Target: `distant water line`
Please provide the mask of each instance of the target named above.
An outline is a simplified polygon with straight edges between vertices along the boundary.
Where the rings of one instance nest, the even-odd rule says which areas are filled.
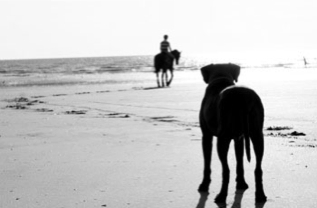
[[[154,56],[124,56],[120,57],[106,57],[84,58],[68,58],[46,59],[14,60],[0,60],[0,87],[29,86],[62,85],[87,84],[112,84],[125,82],[144,81],[153,77],[152,73],[154,72],[153,63]],[[302,56],[296,58],[263,60],[248,59],[244,58],[236,59],[232,58],[233,63],[239,64],[243,68],[276,68],[278,71],[278,68],[317,68],[317,58],[312,58],[308,59],[309,64],[305,67]],[[180,64],[174,68],[177,71],[192,70],[198,70],[203,66],[212,63],[224,63],[228,59],[210,56],[197,56],[187,56],[181,57]],[[140,78],[138,73],[148,74]],[[123,74],[129,73],[129,76]]]

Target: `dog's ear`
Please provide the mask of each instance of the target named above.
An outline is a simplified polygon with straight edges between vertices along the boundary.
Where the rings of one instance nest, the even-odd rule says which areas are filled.
[[[210,73],[210,69],[212,69],[214,65],[213,64],[209,64],[211,65],[208,65],[204,67],[201,68],[201,72],[203,77],[203,79],[207,85],[209,83]]]
[[[235,82],[238,82],[238,78],[240,74],[240,66],[233,64],[230,63],[229,66],[230,64],[230,71],[231,75]]]

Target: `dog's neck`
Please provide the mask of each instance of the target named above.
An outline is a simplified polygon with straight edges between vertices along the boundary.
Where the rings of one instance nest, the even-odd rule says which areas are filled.
[[[221,77],[211,80],[210,81],[207,88],[208,92],[210,90],[211,93],[214,94],[218,94],[224,89],[230,86],[234,85],[234,82],[232,78],[224,77]]]

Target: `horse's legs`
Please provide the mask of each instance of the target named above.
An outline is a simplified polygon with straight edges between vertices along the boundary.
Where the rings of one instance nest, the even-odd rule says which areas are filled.
[[[165,86],[168,86],[168,74],[166,70],[165,73]]]
[[[165,87],[164,80],[164,70],[161,75],[161,87]]]
[[[167,84],[168,87],[171,83],[173,79],[174,74],[173,76],[173,70],[170,70],[171,74],[171,77]]]
[[[199,192],[208,192],[209,187],[211,180],[211,176],[210,178],[211,173],[211,169],[210,164],[211,166],[212,145],[213,136],[206,132],[204,134],[203,132],[202,142],[202,146],[204,161],[204,167],[203,180],[198,189]]]
[[[244,138],[235,138],[234,142],[235,146],[235,152],[237,164],[236,169],[236,173],[237,175],[236,180],[237,184],[236,185],[236,189],[242,189],[244,190],[248,188],[248,186],[246,182],[245,183],[244,172],[243,160],[244,148]]]
[[[228,164],[227,157],[228,152],[231,139],[229,138],[222,137],[218,137],[217,150],[218,148],[218,155],[222,165],[222,187],[220,192],[215,199],[215,202],[218,203],[222,203],[226,201],[226,196],[227,198],[229,180],[230,176],[230,172]]]
[[[256,202],[264,202],[268,199],[267,198],[265,195],[263,188],[263,184],[262,179],[263,173],[261,165],[262,165],[262,161],[264,152],[264,142],[263,133],[261,132],[256,133],[258,134],[253,135],[253,137],[251,137],[253,143],[256,159],[256,166],[254,174],[255,174],[256,193],[255,194]]]
[[[167,83],[168,76],[166,70],[163,70],[161,77],[162,87],[168,86],[168,81]]]
[[[164,72],[162,72],[161,77],[161,87],[164,87]]]
[[[160,84],[159,76],[159,72],[156,72],[157,83],[158,87],[161,87]]]

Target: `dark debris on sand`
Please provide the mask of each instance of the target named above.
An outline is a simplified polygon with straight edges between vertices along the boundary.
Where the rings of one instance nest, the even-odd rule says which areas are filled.
[[[306,136],[306,134],[301,132],[300,132],[295,131],[289,134],[292,136]]]
[[[6,108],[19,109],[28,109],[28,105],[29,106],[37,104],[44,103],[43,101],[37,100],[31,100],[27,98],[23,97],[18,97],[20,98],[15,98],[11,100],[8,100],[8,102],[13,103],[15,104],[10,104],[6,106]]]
[[[291,132],[282,132],[284,133],[280,132],[276,133],[271,132],[267,134],[267,136],[280,137],[291,137],[306,136],[306,134],[302,132],[293,131]],[[269,126],[271,127],[266,128],[266,130],[271,131],[278,131],[289,130],[293,129],[292,127],[284,126],[271,126],[273,127]]]
[[[271,126],[269,127],[265,130],[274,131],[288,130],[292,129],[292,127],[284,126]]]

